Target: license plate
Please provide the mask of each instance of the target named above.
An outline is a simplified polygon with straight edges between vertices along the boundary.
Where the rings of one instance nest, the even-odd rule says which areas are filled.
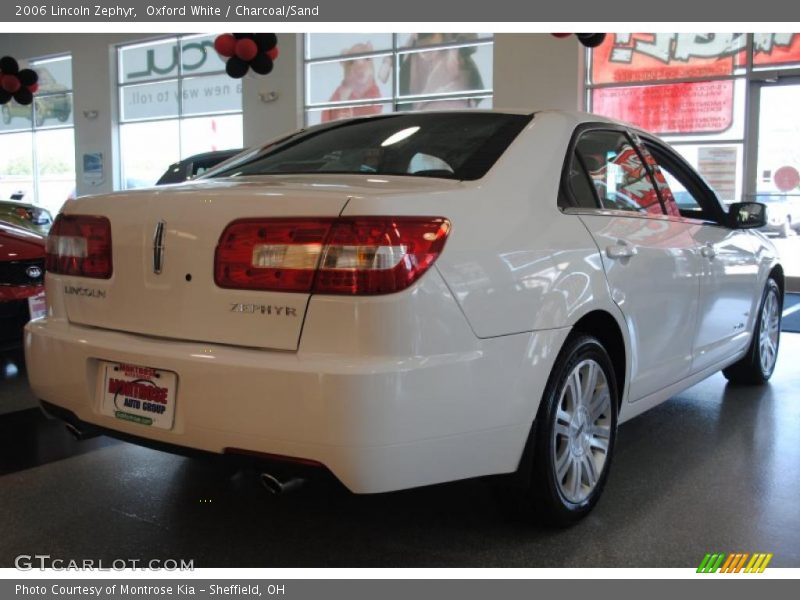
[[[45,293],[41,291],[41,293],[28,298],[29,310],[31,320],[46,316],[47,312]]]
[[[173,372],[127,364],[102,362],[101,374],[103,382],[101,412],[106,415],[137,424],[164,429],[172,429],[174,423],[175,403],[177,383],[177,374]]]

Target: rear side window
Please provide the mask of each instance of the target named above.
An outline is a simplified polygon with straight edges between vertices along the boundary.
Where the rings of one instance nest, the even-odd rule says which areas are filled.
[[[253,175],[316,173],[333,173],[418,176],[465,180],[474,180],[483,177],[530,120],[532,116],[495,113],[413,113],[353,120],[314,128],[272,146],[255,156],[250,155],[220,171],[211,173],[209,177],[235,177]]]
[[[574,166],[570,172],[584,170],[601,208],[662,215],[664,213],[656,190],[639,154],[626,134],[617,131],[605,130],[585,132],[579,139],[575,147]],[[579,195],[574,181],[572,185],[574,195]]]

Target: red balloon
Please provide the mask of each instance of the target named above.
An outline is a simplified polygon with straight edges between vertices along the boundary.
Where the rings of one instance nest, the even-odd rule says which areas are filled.
[[[237,41],[235,37],[231,34],[221,34],[214,40],[214,48],[221,56],[230,57],[234,55]]]
[[[280,53],[279,50],[278,46],[275,46],[266,53],[269,58],[274,61],[276,60]]]
[[[235,53],[238,58],[246,62],[251,61],[258,53],[258,46],[254,40],[247,38],[243,38],[236,41]]]
[[[8,74],[2,76],[2,82],[0,83],[0,87],[7,92],[13,94],[17,92],[20,88],[21,84],[17,76]]]
[[[35,83],[28,86],[29,91],[33,94],[37,93],[39,88],[39,83]]]
[[[554,33],[550,34],[557,38],[565,38],[571,36],[569,35],[573,35],[570,33]]]

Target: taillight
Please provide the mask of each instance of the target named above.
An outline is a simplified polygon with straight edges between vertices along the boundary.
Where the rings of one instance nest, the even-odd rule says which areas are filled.
[[[355,217],[334,219],[246,219],[233,222],[223,232],[216,250],[215,267],[215,281],[220,287],[242,289],[335,294],[366,295],[391,293],[407,288],[432,265],[442,250],[450,228],[450,222],[443,218],[413,217]]]
[[[112,274],[111,228],[109,220],[104,217],[95,216],[58,214],[47,238],[46,251],[46,270],[52,273],[104,279],[110,278]]]

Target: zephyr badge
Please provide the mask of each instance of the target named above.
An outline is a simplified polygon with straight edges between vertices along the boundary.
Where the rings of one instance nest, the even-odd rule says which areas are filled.
[[[153,242],[153,272],[156,274],[161,274],[163,266],[165,248],[164,241],[164,232],[165,222],[164,220],[160,220],[157,225],[155,230]]]

